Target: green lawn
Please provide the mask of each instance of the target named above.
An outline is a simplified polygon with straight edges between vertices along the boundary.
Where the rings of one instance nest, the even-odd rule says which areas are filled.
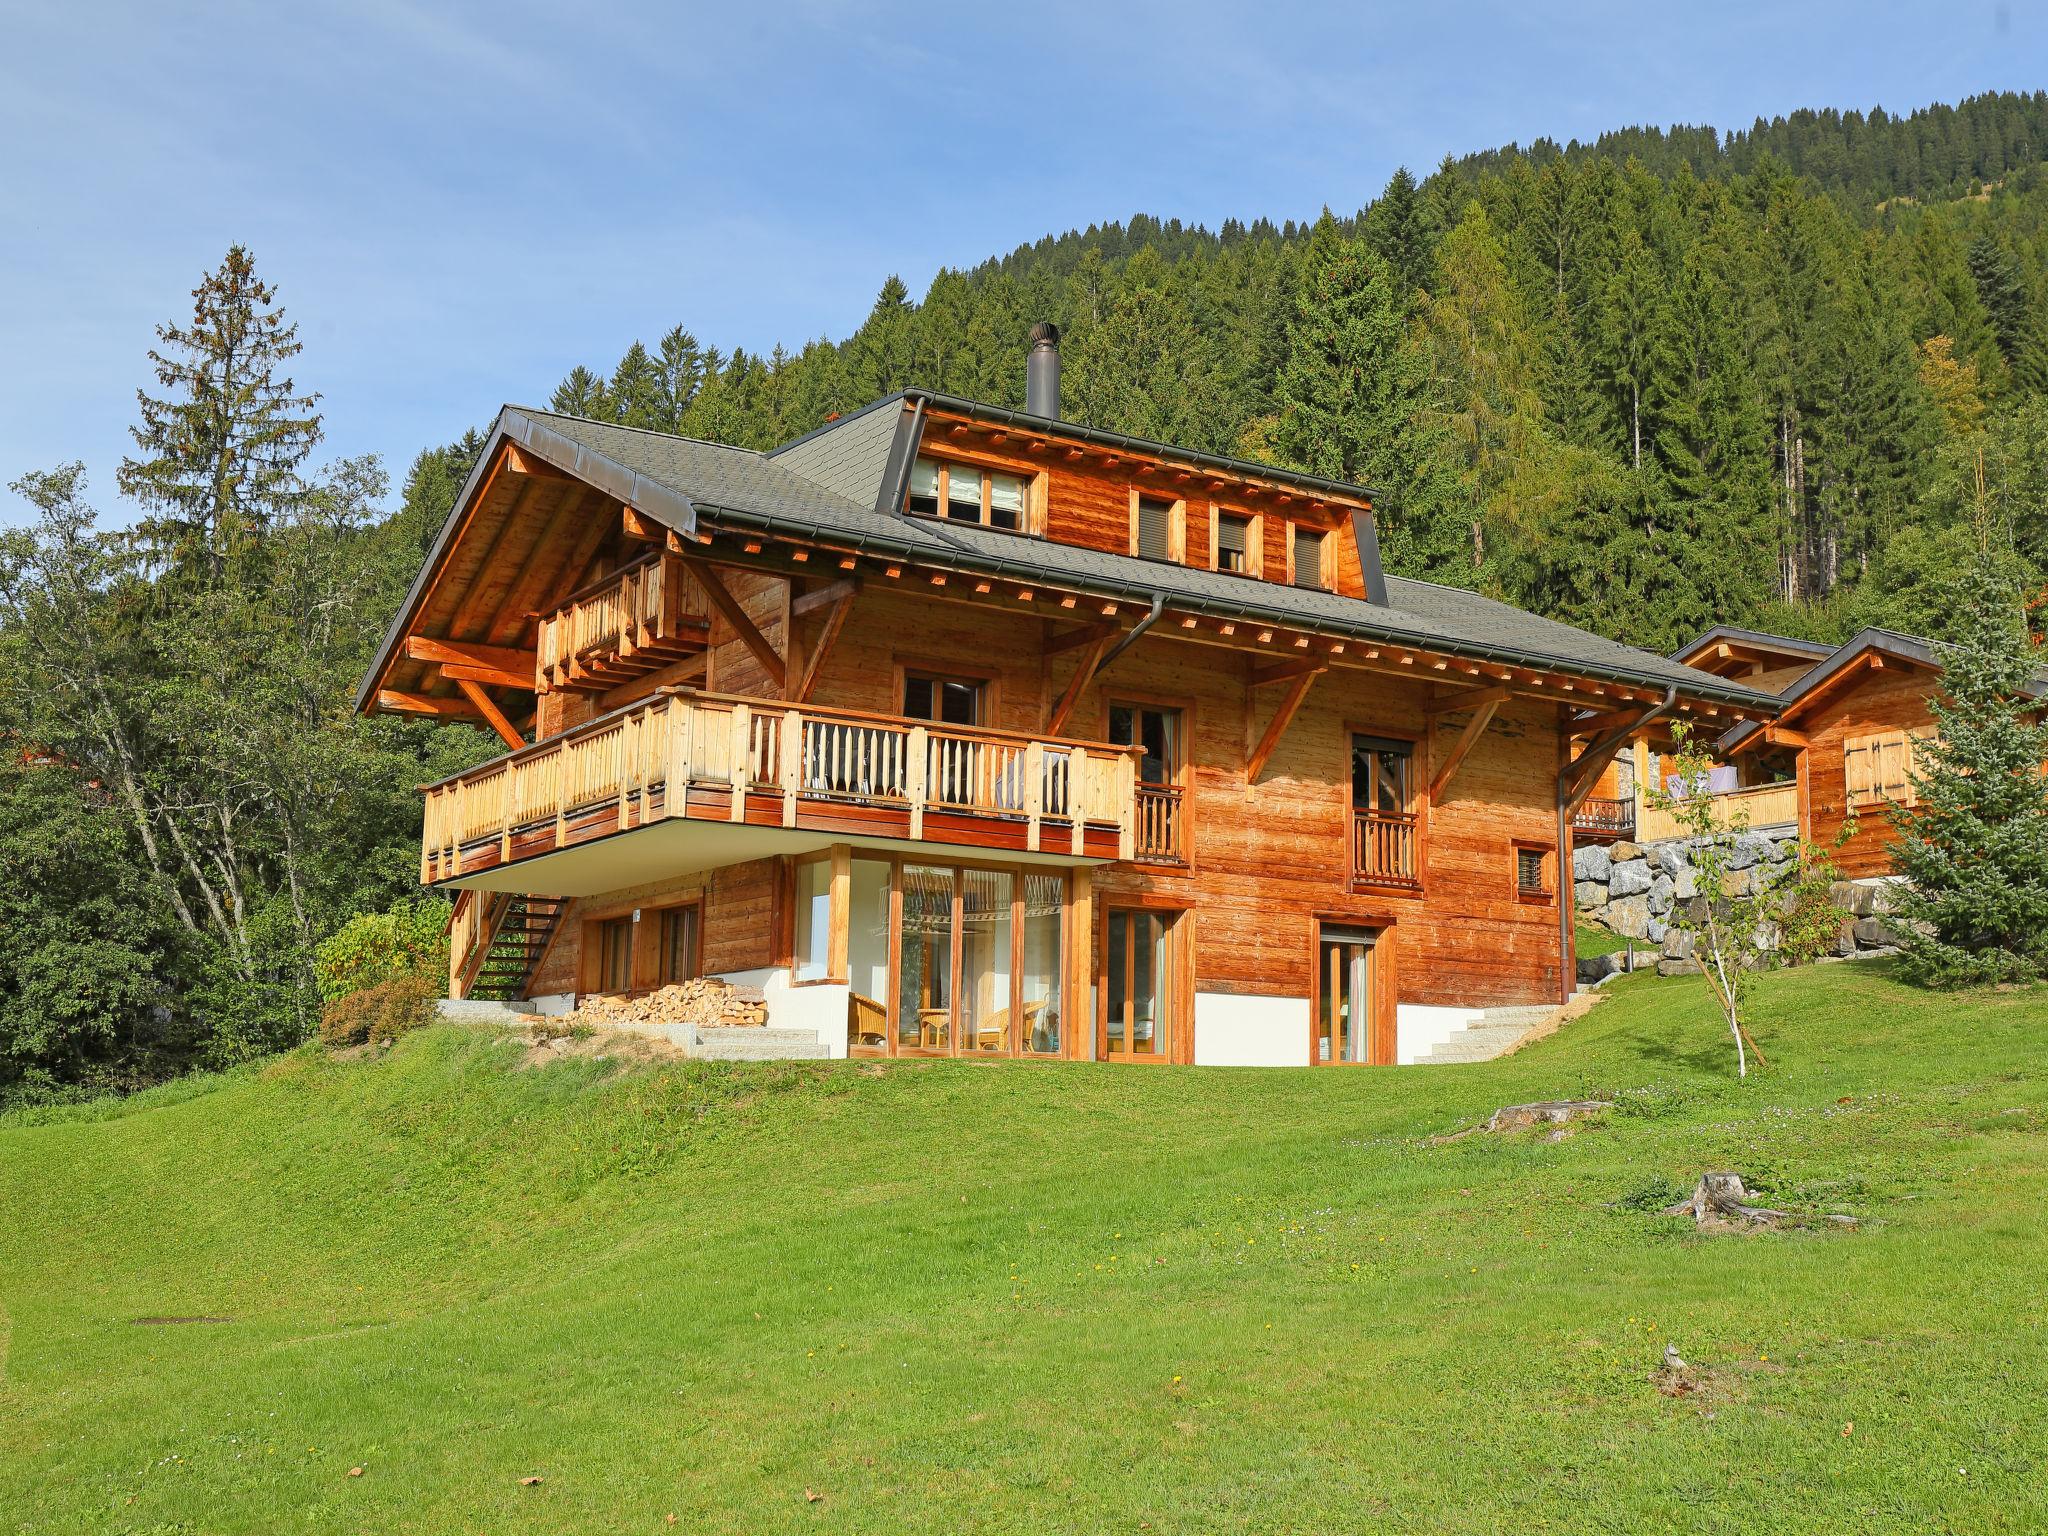
[[[590,1062],[512,1071],[514,1048],[441,1027],[365,1063],[299,1053],[260,1072],[96,1112],[0,1123],[0,1530],[164,1532],[1747,1531],[2038,1531],[2048,1526],[2048,1185],[2047,998],[2040,992],[1929,1000],[1862,964],[1767,978],[1758,1029],[1773,1070],[1741,1086],[1697,981],[1624,978],[1601,1009],[1533,1048],[1488,1066],[1315,1072],[932,1064],[680,1068],[610,1076]],[[1778,1205],[1858,1214],[1862,1228],[1706,1240],[1654,1209],[1714,1166],[1741,1169]],[[1431,1141],[1506,1101],[1615,1094],[1610,1121],[1557,1144],[1532,1136]],[[1645,1379],[1669,1339],[1708,1374],[1706,1393],[1668,1399]]]

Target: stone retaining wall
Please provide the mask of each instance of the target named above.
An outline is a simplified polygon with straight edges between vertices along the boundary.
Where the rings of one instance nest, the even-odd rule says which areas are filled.
[[[1695,970],[1687,934],[1671,925],[1675,907],[1705,901],[1689,856],[1690,840],[1676,839],[1642,844],[1626,841],[1581,846],[1573,852],[1573,895],[1579,918],[1644,943],[1659,954],[1659,972],[1674,974]],[[1892,907],[1890,879],[1838,882],[1829,893],[1844,917],[1832,952],[1841,957],[1896,949],[1898,935],[1886,919]],[[1721,895],[1745,897],[1767,883],[1789,882],[1799,849],[1796,834],[1746,833],[1735,839]],[[1589,966],[1608,975],[1623,968],[1621,957],[1602,957],[1614,963],[1581,962],[1582,981]],[[1758,942],[1761,948],[1773,947],[1776,933],[1764,933]]]

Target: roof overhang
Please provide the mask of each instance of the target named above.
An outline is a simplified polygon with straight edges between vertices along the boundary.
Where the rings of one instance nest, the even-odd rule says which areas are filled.
[[[558,469],[684,537],[696,533],[697,511],[689,495],[639,474],[547,427],[515,407],[503,406],[486,435],[487,444],[467,478],[355,695],[354,710],[360,714],[370,708],[382,683],[397,660],[442,567],[476,511],[479,498],[509,448]]]

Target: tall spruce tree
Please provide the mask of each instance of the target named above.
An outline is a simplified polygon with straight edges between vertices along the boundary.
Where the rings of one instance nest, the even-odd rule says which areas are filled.
[[[1406,575],[1451,577],[1470,572],[1466,529],[1448,430],[1434,411],[1428,362],[1418,346],[1411,345],[1393,278],[1360,238],[1347,236],[1326,209],[1311,233],[1303,259],[1286,357],[1276,384],[1275,449],[1284,460],[1311,473],[1365,485],[1381,495],[1381,544],[1390,566]]]
[[[1951,594],[1957,627],[1933,709],[1939,736],[1922,744],[1913,780],[1916,804],[1896,811],[1895,865],[1907,881],[1898,904],[1905,974],[1923,984],[1942,987],[2048,977],[2048,775],[2048,726],[2038,718],[2044,689],[2043,654],[2029,643],[2016,593],[1999,560],[1986,552],[1964,573]]]
[[[237,244],[194,291],[190,325],[162,324],[148,356],[164,396],[137,389],[141,420],[130,431],[141,455],[124,458],[117,473],[120,489],[146,509],[137,535],[174,567],[199,566],[217,575],[233,551],[288,513],[307,493],[300,469],[323,435],[316,394],[301,394],[281,367],[301,351],[296,323],[287,323],[272,288],[258,279],[252,254]]]

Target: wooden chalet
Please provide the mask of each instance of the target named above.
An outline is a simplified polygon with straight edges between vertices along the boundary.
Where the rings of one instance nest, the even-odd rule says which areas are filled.
[[[1383,574],[1368,491],[1060,421],[1053,334],[1039,328],[1028,413],[911,389],[764,454],[507,406],[363,685],[359,707],[473,721],[503,738],[504,755],[426,789],[422,882],[459,895],[450,991],[563,1005],[580,993],[635,991],[706,973],[763,988],[775,1025],[814,1030],[834,1054],[1010,1056],[1191,1063],[1384,1063],[1412,1059],[1485,1007],[1560,1002],[1572,989],[1571,903],[1558,895],[1582,806],[1615,753],[1654,720],[1686,717],[1716,735],[1777,708],[1754,684],[1638,651],[1478,596]]]
[[[1852,817],[1855,825],[1834,857],[1845,879],[1870,879],[1892,873],[1890,806],[1914,803],[1913,774],[1920,745],[1937,731],[1931,703],[1939,695],[1944,648],[1925,639],[1868,627],[1838,647],[1720,625],[1672,653],[1675,661],[1734,680],[1775,696],[1772,716],[1731,727],[1712,744],[1717,761],[1709,786],[1722,822],[1741,814],[1756,830],[1796,831],[1802,839],[1831,849]],[[1660,782],[1670,788],[1670,739],[1652,726],[1604,774],[1599,793],[1627,808],[1638,841],[1681,835],[1674,816],[1649,804],[1649,793]],[[2038,681],[2048,695],[2048,671]]]

